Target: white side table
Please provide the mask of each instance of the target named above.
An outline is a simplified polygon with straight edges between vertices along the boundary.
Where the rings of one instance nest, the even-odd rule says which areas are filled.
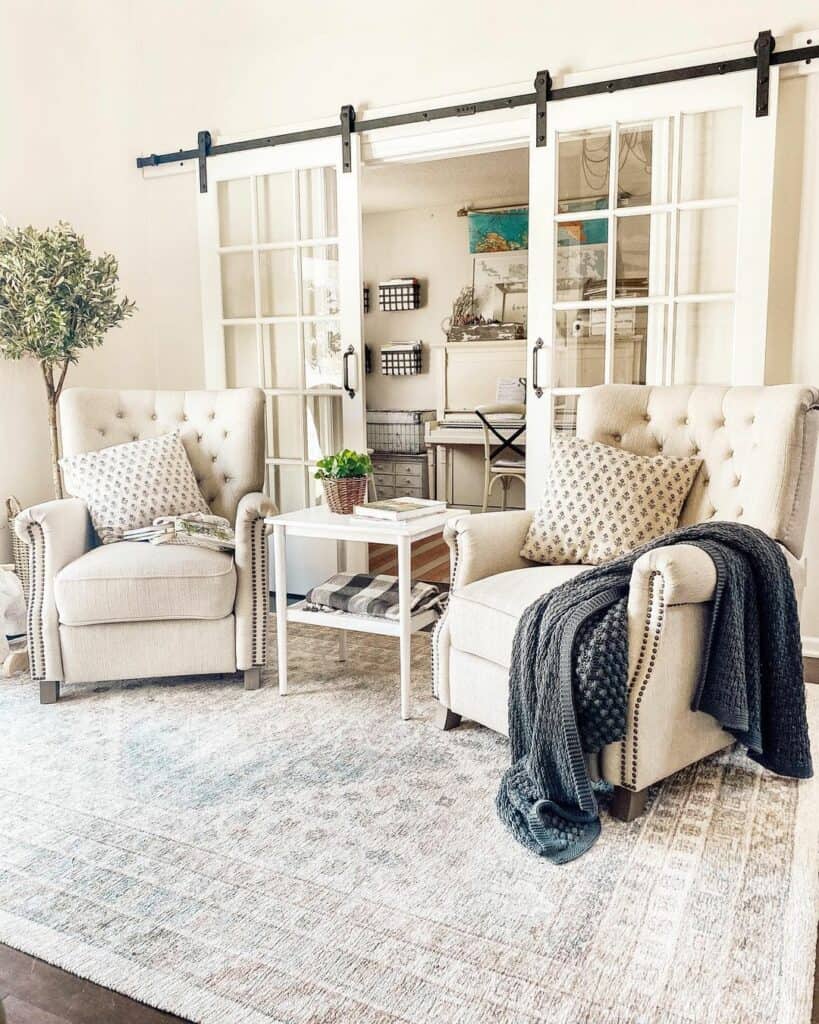
[[[340,630],[340,659],[344,658],[344,632],[349,630],[398,637],[400,650],[401,716],[405,719],[410,718],[410,642],[412,632],[422,629],[436,618],[437,612],[433,610],[410,615],[411,543],[441,533],[448,520],[470,513],[464,510],[449,509],[437,514],[399,522],[393,522],[350,515],[337,515],[323,505],[267,518],[274,531],[275,579],[279,692],[287,694],[287,622],[296,622],[324,626]],[[303,601],[287,607],[286,536],[295,536],[394,545],[398,549],[399,617],[398,621],[346,613],[325,613],[305,610]]]

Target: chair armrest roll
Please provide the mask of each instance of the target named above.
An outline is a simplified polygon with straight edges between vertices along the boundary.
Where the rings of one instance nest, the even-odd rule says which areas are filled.
[[[237,670],[245,670],[265,665],[268,605],[269,597],[268,576],[267,535],[270,531],[264,520],[266,516],[275,515],[277,511],[275,503],[262,493],[252,492],[243,496],[237,507],[235,530],[236,541],[235,564],[237,575],[237,590],[235,604]]]
[[[444,537],[450,549],[452,570],[452,588],[462,587],[471,582],[510,570],[528,567],[534,563],[522,557],[520,553],[533,513],[529,510],[520,510],[472,515],[455,518],[447,523],[444,530]]]
[[[23,510],[15,519],[15,532],[29,547],[30,571],[30,591],[27,616],[27,635],[32,678],[36,680],[60,681],[64,678],[59,638],[59,620],[54,598],[54,578],[61,569],[78,558],[93,546],[93,533],[87,508],[80,499],[69,498],[42,503]]]
[[[703,603],[713,599],[716,585],[716,569],[710,556],[700,547],[690,544],[676,544],[656,548],[640,556],[633,565],[629,594],[629,612],[638,612],[647,607],[652,578],[659,573],[662,577],[663,602],[667,606]]]

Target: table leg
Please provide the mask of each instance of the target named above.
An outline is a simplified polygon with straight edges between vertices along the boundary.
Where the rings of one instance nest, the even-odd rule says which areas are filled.
[[[400,672],[401,716],[404,720],[410,718],[411,712],[410,693],[411,671],[411,630],[410,599],[411,577],[411,540],[407,537],[401,537],[397,543],[398,556],[399,614],[400,636]]]
[[[429,495],[430,499],[437,499],[438,492],[437,481],[437,446],[431,443],[427,448],[428,486]]]
[[[347,634],[345,630],[339,628],[338,633],[338,661],[343,662],[347,660]],[[338,572],[343,572],[347,569],[346,546],[346,541],[337,541],[337,560]]]
[[[454,449],[446,448],[446,455],[445,482],[446,493],[445,495],[447,504],[451,506],[454,502]]]
[[[278,662],[278,677],[279,693],[284,696],[287,692],[287,593],[285,527],[274,523],[275,592],[276,596],[276,627]]]

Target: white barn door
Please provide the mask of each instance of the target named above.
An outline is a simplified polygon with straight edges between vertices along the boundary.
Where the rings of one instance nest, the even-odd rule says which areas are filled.
[[[537,505],[542,495],[552,436],[574,431],[578,397],[584,387],[605,383],[763,383],[764,372],[778,81],[777,68],[771,68],[769,116],[755,118],[755,72],[738,73],[548,103],[546,147],[536,148],[533,110],[530,163],[527,506]]]
[[[352,136],[352,172],[342,173],[340,138],[334,137],[208,158],[208,192],[199,196],[199,228],[206,381],[207,388],[258,386],[266,394],[266,488],[282,513],[320,503],[323,493],[313,474],[316,460],[343,447],[363,450],[366,446],[362,328],[361,219],[359,197],[360,166],[358,137]],[[288,578],[292,591],[301,594],[336,570],[335,542],[292,542],[288,547]]]

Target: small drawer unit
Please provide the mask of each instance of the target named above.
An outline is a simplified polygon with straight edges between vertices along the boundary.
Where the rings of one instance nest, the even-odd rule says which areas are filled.
[[[406,496],[425,499],[429,497],[425,455],[376,454],[372,455],[374,471],[373,475],[379,499]]]

